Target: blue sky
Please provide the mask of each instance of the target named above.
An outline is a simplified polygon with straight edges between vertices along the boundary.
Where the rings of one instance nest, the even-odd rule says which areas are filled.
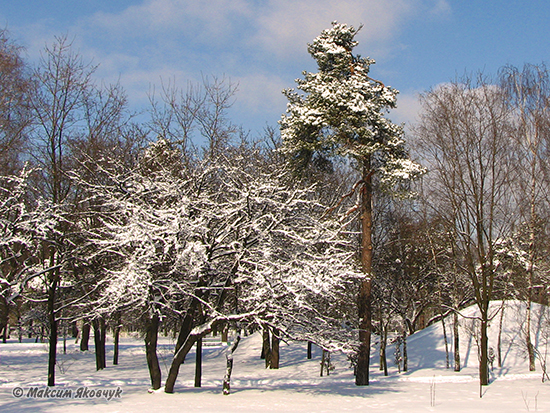
[[[371,69],[371,76],[399,90],[398,109],[389,116],[396,122],[412,121],[418,111],[417,94],[468,72],[482,70],[491,76],[503,65],[548,62],[550,58],[550,1],[539,0],[264,0],[0,0],[0,24],[10,32],[12,39],[26,48],[27,59],[36,62],[44,45],[52,43],[54,36],[67,34],[78,52],[86,59],[100,65],[96,73],[96,80],[111,83],[120,80],[128,95],[131,106],[137,110],[146,108],[151,87],[173,80],[183,88],[190,81],[200,81],[202,75],[224,76],[240,86],[230,113],[232,121],[251,131],[253,135],[260,134],[265,125],[275,126],[287,103],[280,90],[292,86],[303,70],[315,71],[315,64],[307,52],[307,44],[334,20],[357,26],[364,25],[357,38],[360,43],[355,52],[374,58],[377,63]]]

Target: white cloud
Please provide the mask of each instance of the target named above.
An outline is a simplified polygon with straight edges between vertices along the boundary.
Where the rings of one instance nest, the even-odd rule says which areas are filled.
[[[414,91],[409,93],[400,93],[397,97],[397,108],[392,110],[389,115],[389,119],[390,117],[394,123],[409,125],[415,123],[418,119],[420,113],[421,107],[419,99],[419,93]]]
[[[306,43],[310,42],[324,29],[330,27],[330,23],[335,20],[356,26],[364,25],[360,35],[363,43],[378,46],[380,42],[386,42],[399,33],[399,25],[406,17],[414,12],[417,1],[412,0],[389,0],[382,2],[375,0],[341,0],[337,2],[329,0],[271,0],[258,17],[258,31],[252,40],[279,57],[295,58],[298,54],[305,54]]]

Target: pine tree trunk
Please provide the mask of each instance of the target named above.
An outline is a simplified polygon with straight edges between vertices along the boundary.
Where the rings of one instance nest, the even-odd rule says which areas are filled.
[[[310,341],[308,341],[307,346],[307,360],[312,359],[312,342]]]
[[[280,342],[279,336],[280,332],[277,328],[273,328],[272,335],[271,348],[271,352],[270,369],[279,369],[279,360],[280,356],[279,351],[279,340]]]
[[[85,323],[82,328],[80,344],[80,351],[88,351],[89,349],[90,324],[89,323]]]
[[[369,385],[369,379],[370,351],[372,325],[371,302],[371,297],[372,287],[371,283],[372,273],[372,257],[373,253],[372,238],[372,180],[370,164],[370,158],[366,157],[363,161],[363,181],[361,205],[361,229],[362,233],[361,242],[361,257],[362,269],[365,277],[361,284],[358,299],[358,314],[360,322],[359,331],[359,349],[356,370],[356,385]]]
[[[202,338],[199,338],[196,342],[196,350],[195,371],[195,378],[194,387],[201,387],[202,367]]]
[[[148,324],[146,328],[146,334],[145,341],[147,362],[153,390],[161,388],[161,372],[157,355],[157,347],[159,323],[160,323],[158,314],[154,314],[148,321]]]

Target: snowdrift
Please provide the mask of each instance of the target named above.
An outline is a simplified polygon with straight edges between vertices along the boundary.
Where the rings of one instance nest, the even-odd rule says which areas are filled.
[[[499,369],[495,361],[491,376],[491,384],[482,388],[480,396],[476,334],[472,332],[477,312],[475,307],[463,309],[459,323],[460,350],[463,367],[459,373],[445,367],[445,343],[441,321],[408,337],[409,372],[399,373],[393,359],[394,346],[388,346],[389,377],[385,377],[378,369],[378,348],[373,346],[371,365],[371,386],[354,386],[353,372],[346,357],[340,354],[332,354],[334,369],[329,376],[320,377],[321,350],[315,347],[311,361],[306,359],[307,343],[281,343],[281,368],[277,370],[264,369],[264,361],[260,359],[261,334],[244,337],[235,353],[230,396],[221,396],[227,346],[216,338],[209,338],[203,348],[203,376],[201,388],[193,388],[194,352],[190,353],[181,370],[174,394],[147,391],[150,385],[142,340],[130,337],[123,338],[118,366],[111,366],[112,342],[107,345],[108,368],[96,372],[93,351],[81,353],[74,342],[67,342],[67,354],[63,354],[63,347],[60,341],[57,377],[59,387],[122,388],[122,397],[108,401],[103,399],[68,400],[17,398],[12,395],[14,387],[45,386],[47,370],[47,344],[28,341],[19,344],[14,338],[6,344],[0,343],[0,411],[20,412],[31,411],[63,412],[112,411],[138,412],[158,410],[159,405],[165,410],[213,412],[223,411],[236,412],[279,411],[283,412],[324,411],[464,411],[481,412],[550,411],[550,384],[541,382],[541,367],[537,360],[537,371],[529,373],[524,341],[526,305],[519,302],[492,302],[492,310],[496,315],[490,323],[489,345],[496,349],[500,320],[499,308],[503,308],[501,343],[503,362]],[[532,339],[543,358],[547,354],[550,313],[547,307],[534,304],[532,308]],[[165,380],[173,353],[173,339],[161,338],[158,352]],[[446,319],[446,328],[452,364],[452,320]]]

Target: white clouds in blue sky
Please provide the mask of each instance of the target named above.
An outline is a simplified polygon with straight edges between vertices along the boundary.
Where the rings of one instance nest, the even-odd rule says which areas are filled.
[[[285,100],[280,92],[282,88],[293,87],[302,70],[315,70],[314,62],[307,53],[307,44],[334,20],[364,26],[359,35],[358,53],[376,58],[373,75],[402,91],[397,119],[410,120],[416,112],[414,93],[451,78],[465,70],[495,69],[506,63],[521,65],[527,61],[535,63],[546,59],[544,47],[535,59],[535,51],[527,53],[527,44],[531,44],[540,26],[547,24],[540,14],[548,16],[550,7],[545,1],[507,2],[492,0],[338,0],[91,0],[84,2],[69,0],[4,0],[0,18],[16,40],[27,48],[29,59],[35,60],[46,43],[51,43],[54,35],[67,34],[81,54],[99,64],[98,77],[109,82],[120,80],[134,107],[145,106],[150,87],[172,79],[181,85],[200,80],[202,75],[226,76],[240,85],[233,113],[234,121],[257,132],[266,124],[274,125],[285,108]],[[515,50],[521,50],[523,60],[509,61]],[[536,12],[536,21],[523,21]],[[543,40],[548,44],[548,34]]]

